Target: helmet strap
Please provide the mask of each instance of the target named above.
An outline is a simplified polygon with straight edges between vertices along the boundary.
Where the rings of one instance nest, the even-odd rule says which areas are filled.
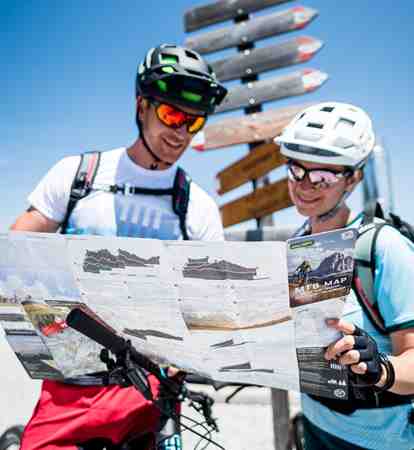
[[[345,190],[342,194],[336,205],[333,208],[326,212],[318,216],[317,215],[317,220],[321,222],[325,222],[335,216],[343,206],[345,202],[349,197],[350,196],[352,191],[349,191]],[[355,172],[359,169],[354,167],[351,174],[347,176],[354,176]]]
[[[322,215],[317,216],[317,220],[321,222],[325,222],[330,219],[334,217],[339,211],[342,207],[347,198],[350,196],[351,192],[347,191],[344,191],[339,200],[335,206],[331,209],[325,213],[321,214]]]
[[[348,197],[350,196],[351,192],[345,191],[341,196],[337,204],[331,209],[325,213],[317,216],[317,220],[321,222],[325,222],[330,219],[334,217],[339,211]],[[312,226],[309,217],[298,230],[294,233],[292,237],[298,237],[308,235],[312,233]]]
[[[150,147],[144,135],[143,129],[141,121],[139,117],[139,111],[137,111],[136,116],[136,122],[138,127],[139,133],[139,135],[141,138],[145,148],[152,157],[154,160],[154,162],[150,164],[150,170],[157,170],[159,167],[159,163],[163,163],[167,165],[168,166],[172,166],[173,164],[167,161],[160,159]]]

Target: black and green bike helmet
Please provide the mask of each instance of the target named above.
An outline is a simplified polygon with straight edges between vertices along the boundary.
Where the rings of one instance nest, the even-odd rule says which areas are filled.
[[[148,51],[145,58],[139,66],[136,81],[136,96],[154,97],[179,106],[189,107],[210,114],[214,112],[216,106],[220,104],[227,93],[227,89],[217,80],[210,66],[197,52],[180,46],[168,44],[163,44]]]

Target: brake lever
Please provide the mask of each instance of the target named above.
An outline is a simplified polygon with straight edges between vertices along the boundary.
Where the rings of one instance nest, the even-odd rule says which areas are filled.
[[[207,425],[209,425],[214,431],[219,432],[219,430],[216,419],[212,415],[212,405],[214,404],[214,400],[206,394],[198,392],[191,391],[187,390],[187,396],[191,401],[190,406],[194,407],[197,411],[201,411],[206,421]]]

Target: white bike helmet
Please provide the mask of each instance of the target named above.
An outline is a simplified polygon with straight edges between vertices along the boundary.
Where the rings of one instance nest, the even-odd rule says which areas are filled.
[[[326,102],[308,108],[300,113],[289,123],[280,136],[275,138],[275,142],[281,146],[281,153],[288,158],[325,164],[334,164],[357,168],[362,167],[374,147],[375,137],[370,118],[362,109],[349,104],[334,102]]]

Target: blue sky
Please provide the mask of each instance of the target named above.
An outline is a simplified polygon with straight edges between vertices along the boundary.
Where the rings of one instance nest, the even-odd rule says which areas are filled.
[[[185,36],[182,18],[185,11],[206,1],[174,0],[157,2],[100,0],[72,0],[68,2],[2,0],[0,8],[0,39],[2,100],[0,106],[1,153],[0,158],[2,205],[0,217],[0,231],[4,231],[27,206],[26,197],[50,166],[64,156],[90,150],[103,150],[128,145],[134,141],[137,133],[134,121],[134,82],[136,67],[148,48],[163,42],[183,43]],[[329,81],[314,93],[269,104],[266,108],[274,108],[306,102],[333,100],[350,102],[362,106],[371,114],[377,131],[391,157],[395,210],[414,224],[411,191],[413,161],[412,142],[414,137],[412,111],[413,40],[410,36],[414,14],[414,2],[391,3],[367,1],[342,2],[329,0],[311,0],[305,3],[290,2],[265,10],[261,14],[277,11],[300,5],[318,9],[320,16],[303,30],[258,42],[259,47],[307,34],[325,42],[324,48],[308,63],[272,72],[272,77],[307,67],[319,69],[329,74]],[[189,149],[181,162],[197,182],[214,196],[221,205],[250,191],[250,186],[245,186],[220,198],[215,193],[215,173],[246,154],[248,148],[241,146],[201,154]],[[274,215],[277,224],[301,223],[301,219],[290,209]],[[351,204],[358,209],[360,193],[356,192]],[[208,57],[212,61],[223,55],[214,54]],[[256,226],[252,221],[242,227]],[[214,27],[228,26],[229,22]]]

